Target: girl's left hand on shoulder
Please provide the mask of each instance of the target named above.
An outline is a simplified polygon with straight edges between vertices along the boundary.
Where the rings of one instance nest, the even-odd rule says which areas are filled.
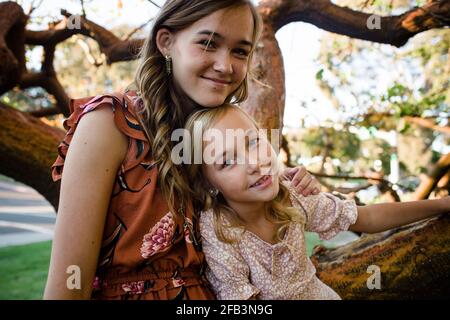
[[[286,168],[279,177],[283,181],[291,181],[291,186],[295,189],[298,194],[302,194],[304,196],[312,195],[316,195],[320,192],[321,186],[317,179],[307,171],[305,167],[301,166],[299,166],[292,168]]]

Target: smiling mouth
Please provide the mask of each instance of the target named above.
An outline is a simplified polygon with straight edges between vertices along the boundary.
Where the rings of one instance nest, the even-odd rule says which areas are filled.
[[[265,183],[263,182],[265,182],[272,176],[268,175],[265,175],[263,176],[256,181],[255,183],[250,186],[250,188],[259,186],[260,185]]]
[[[208,80],[220,85],[229,85],[233,82],[230,81],[227,81],[223,80],[210,78],[202,76],[200,77],[206,80]]]

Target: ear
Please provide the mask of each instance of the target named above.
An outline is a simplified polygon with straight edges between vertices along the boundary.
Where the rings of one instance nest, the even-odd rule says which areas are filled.
[[[162,28],[157,31],[156,38],[156,44],[158,49],[163,56],[169,55],[175,39],[174,38],[174,34],[167,29],[166,28]]]

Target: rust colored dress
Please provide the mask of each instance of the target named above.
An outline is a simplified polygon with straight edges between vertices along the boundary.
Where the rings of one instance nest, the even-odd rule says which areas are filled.
[[[71,116],[64,121],[64,127],[68,130],[65,137],[58,147],[58,156],[52,167],[52,177],[54,181],[61,179],[65,159],[74,133],[83,115],[100,108],[113,108],[115,125],[128,137],[129,144],[126,156],[117,173],[108,209],[96,275],[93,285],[92,299],[215,299],[204,274],[205,261],[200,242],[198,222],[191,205],[182,211],[175,205],[179,214],[171,213],[157,185],[157,169],[152,159],[148,141],[136,117],[138,108],[142,106],[142,101],[133,90],[123,94],[119,93],[100,95],[93,97],[70,100]]]

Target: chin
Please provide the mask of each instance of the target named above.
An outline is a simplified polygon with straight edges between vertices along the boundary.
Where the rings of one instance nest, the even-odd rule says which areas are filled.
[[[206,108],[213,108],[218,107],[224,104],[226,97],[224,97],[220,96],[220,97],[209,99],[195,99],[198,104]]]

